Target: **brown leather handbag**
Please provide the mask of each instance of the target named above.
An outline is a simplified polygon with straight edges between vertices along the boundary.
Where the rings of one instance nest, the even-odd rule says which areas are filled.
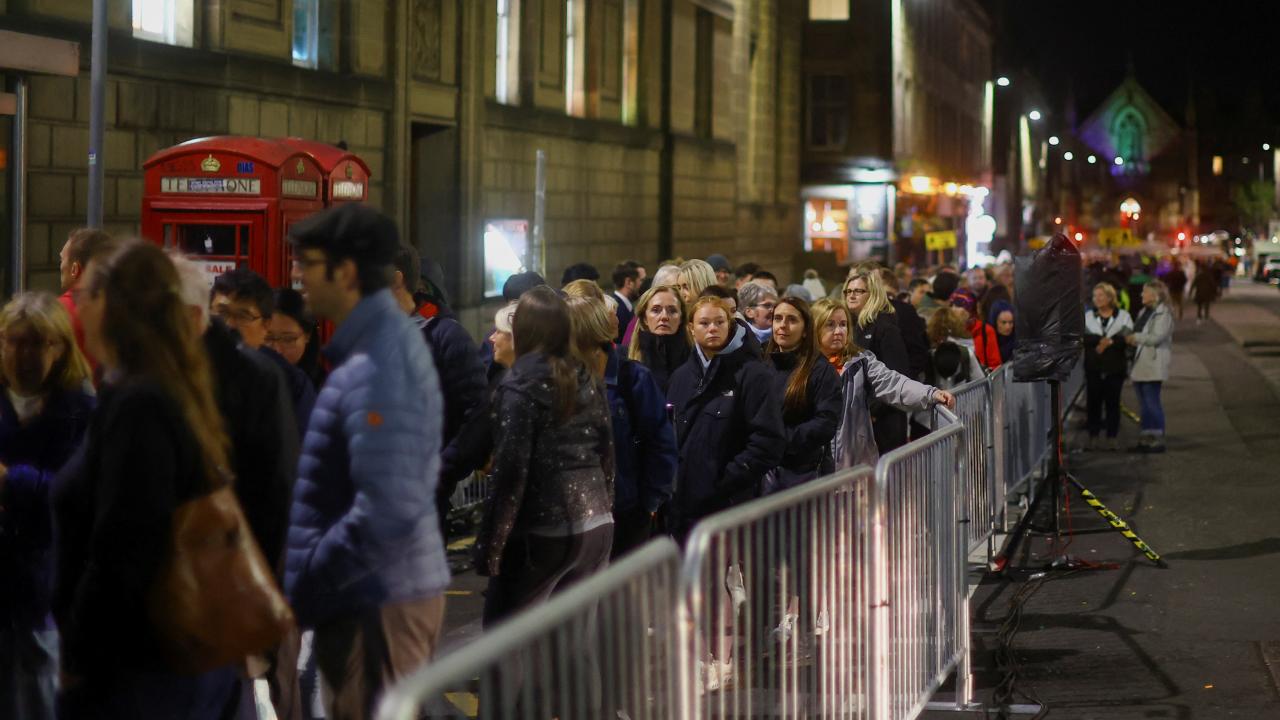
[[[181,505],[173,513],[171,550],[150,592],[148,609],[160,639],[166,646],[173,669],[197,673],[243,661],[246,656],[266,651],[277,645],[294,624],[294,616],[250,530],[230,483]]]

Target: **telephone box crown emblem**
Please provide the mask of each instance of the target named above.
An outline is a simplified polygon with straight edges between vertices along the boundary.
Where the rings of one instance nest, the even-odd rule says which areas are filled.
[[[212,173],[220,170],[221,166],[220,162],[210,154],[208,157],[201,161],[200,167],[203,171]]]

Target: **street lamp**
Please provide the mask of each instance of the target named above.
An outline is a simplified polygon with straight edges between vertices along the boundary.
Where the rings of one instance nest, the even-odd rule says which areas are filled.
[[[1270,151],[1271,147],[1269,143],[1264,143],[1262,146],[1263,151]]]
[[[1090,154],[1087,158],[1087,162],[1090,164],[1095,164],[1097,160],[1096,156]]]
[[[996,83],[1000,87],[1006,87],[1010,86],[1011,82],[1009,78],[1005,76],[1001,76],[997,78]]]
[[[1060,142],[1059,137],[1055,135],[1050,137],[1048,141],[1051,146],[1057,146]]]
[[[1122,157],[1117,156],[1114,160],[1114,164],[1117,166],[1121,166],[1125,163]]]
[[[1066,151],[1063,155],[1064,160],[1069,161],[1074,160],[1074,154],[1070,151]]]
[[[1037,110],[1031,110],[1028,116],[1030,120],[1035,121],[1039,121],[1042,117],[1041,113]]]

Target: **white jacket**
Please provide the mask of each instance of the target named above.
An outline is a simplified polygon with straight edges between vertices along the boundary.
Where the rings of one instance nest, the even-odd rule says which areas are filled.
[[[936,388],[916,381],[887,367],[867,350],[848,360],[841,378],[844,395],[844,407],[833,445],[833,454],[836,470],[847,469],[863,463],[873,467],[879,458],[872,427],[869,405],[872,397],[907,412],[928,410],[933,407]]]

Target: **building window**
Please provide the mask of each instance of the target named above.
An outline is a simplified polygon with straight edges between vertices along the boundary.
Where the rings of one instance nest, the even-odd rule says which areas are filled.
[[[639,120],[639,36],[640,14],[639,0],[625,0],[623,25],[622,102],[622,120],[625,125],[636,125]]]
[[[517,104],[519,100],[519,0],[496,0],[496,87],[495,94],[497,101],[506,104]]]
[[[565,22],[566,55],[565,68],[565,87],[566,111],[570,116],[585,116],[585,106],[586,23],[585,11],[586,0],[565,0],[566,5]]]
[[[707,138],[712,137],[712,120],[714,88],[714,16],[709,11],[699,8],[696,17],[694,129],[697,136]]]
[[[293,65],[314,69],[318,67],[319,7],[319,0],[293,0],[293,30],[292,53]]]
[[[132,25],[134,37],[157,42],[187,47],[193,47],[194,0],[132,0]]]
[[[850,17],[850,0],[809,0],[809,21],[848,21]]]
[[[808,85],[808,106],[807,139],[810,148],[836,150],[845,148],[847,139],[847,126],[848,104],[847,79],[845,75],[810,75]]]
[[[1224,169],[1224,163],[1223,156],[1217,155],[1212,157],[1212,172],[1213,176],[1219,176],[1223,175]]]

